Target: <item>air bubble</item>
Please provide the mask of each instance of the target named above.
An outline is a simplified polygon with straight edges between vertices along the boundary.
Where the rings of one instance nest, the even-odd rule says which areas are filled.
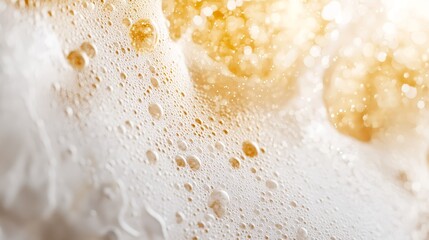
[[[183,214],[184,213],[178,212],[175,214],[176,222],[177,223],[179,224],[183,222],[185,218]]]
[[[179,140],[177,144],[178,144],[178,148],[182,151],[186,151],[187,149],[187,143],[185,141],[181,140]]]
[[[198,157],[194,156],[188,156],[186,160],[187,160],[187,162],[191,169],[195,171],[200,169],[201,163],[200,159]]]
[[[159,104],[153,103],[154,104],[150,104],[148,109],[150,114],[154,119],[158,120],[162,117],[163,113],[163,109],[162,108]]]
[[[225,149],[225,145],[221,142],[216,142],[215,144],[215,148],[220,151],[223,151]]]
[[[184,167],[186,166],[186,162],[185,158],[179,155],[180,156],[176,156],[175,159],[176,165],[179,167]]]
[[[130,34],[131,42],[132,46],[139,52],[148,51],[152,51],[157,43],[158,41],[158,35],[157,30],[154,25],[150,20],[144,19],[140,19],[131,26],[129,36]]]
[[[234,169],[236,169],[240,168],[241,164],[240,160],[234,157],[232,157],[229,161],[231,165]]]
[[[258,154],[258,147],[256,143],[249,141],[244,141],[242,145],[242,150],[246,156],[250,157],[252,158],[257,156]]]
[[[226,214],[227,208],[229,204],[230,200],[228,193],[222,190],[215,190],[209,195],[208,205],[213,211],[217,217],[221,218],[222,217]]]
[[[149,149],[146,153],[147,158],[149,161],[149,163],[154,164],[157,162],[158,156],[157,152],[150,150]]]
[[[270,189],[277,189],[278,187],[278,183],[274,180],[267,180],[266,183],[266,187]]]
[[[96,55],[97,51],[95,46],[89,42],[83,42],[80,47],[81,50],[87,54],[90,58],[94,58]]]
[[[85,53],[79,50],[73,50],[68,54],[67,59],[70,65],[76,70],[81,70],[85,68],[88,63],[88,58]]]

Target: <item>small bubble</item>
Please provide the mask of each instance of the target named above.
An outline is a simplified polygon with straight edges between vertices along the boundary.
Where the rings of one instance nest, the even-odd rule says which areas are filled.
[[[132,46],[139,52],[146,51],[152,51],[157,43],[158,41],[158,35],[157,30],[154,25],[150,20],[144,19],[140,19],[131,26],[129,36],[130,34]]]
[[[146,153],[147,158],[149,161],[149,163],[154,164],[155,164],[158,158],[158,154],[155,151],[149,150]]]
[[[109,3],[105,5],[104,9],[109,12],[111,12],[115,10],[115,6],[113,4]]]
[[[225,149],[225,145],[221,142],[216,142],[215,144],[215,148],[220,151],[223,151]]]
[[[175,214],[176,219],[176,223],[180,224],[181,223],[183,222],[185,218],[183,214],[184,213],[178,212]]]
[[[192,192],[193,188],[191,184],[189,183],[185,183],[184,185],[185,189],[189,192]]]
[[[278,187],[278,183],[274,180],[267,180],[266,183],[266,187],[270,189],[277,189]]]
[[[198,222],[197,225],[199,228],[205,228],[205,224],[202,222]]]
[[[187,149],[187,143],[185,141],[181,140],[179,140],[177,144],[178,144],[178,148],[182,151],[186,151]]]
[[[244,141],[242,145],[242,150],[246,156],[250,157],[252,158],[257,156],[258,154],[258,146],[254,143],[250,141]]]
[[[132,22],[130,18],[125,18],[122,20],[122,24],[126,26],[127,27],[129,27],[130,26]]]
[[[82,52],[78,50],[73,50],[68,54],[67,59],[70,65],[76,70],[82,70],[87,65],[89,60],[85,53]]]
[[[159,104],[153,103],[151,104],[150,104],[148,109],[150,114],[154,119],[158,120],[162,117],[163,113],[163,109],[162,108]]]
[[[96,55],[97,51],[95,46],[89,42],[83,42],[80,47],[81,50],[87,54],[90,58],[94,58]]]
[[[187,158],[187,162],[191,169],[195,171],[200,169],[201,163],[200,159],[198,157],[194,156],[188,156]]]
[[[424,109],[425,107],[425,102],[423,100],[419,100],[417,103],[417,107],[420,109]]]
[[[300,240],[304,240],[308,239],[308,233],[307,229],[303,228],[305,227],[300,227],[297,232],[297,239]]]
[[[227,210],[228,205],[230,201],[230,197],[229,197],[228,193],[222,190],[215,190],[209,195],[208,205],[213,211],[218,218],[219,216],[219,218],[224,216]]]
[[[177,165],[177,166],[181,167],[185,167],[186,165],[186,163],[185,158],[179,155],[175,157],[175,161]]]
[[[241,164],[240,160],[234,157],[232,157],[229,161],[231,165],[234,169],[236,169],[240,168]]]
[[[159,87],[159,82],[156,78],[152,77],[150,80],[152,85],[156,88]]]

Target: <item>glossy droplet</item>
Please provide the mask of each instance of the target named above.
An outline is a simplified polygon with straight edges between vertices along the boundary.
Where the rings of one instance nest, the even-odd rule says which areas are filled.
[[[157,43],[158,41],[158,35],[157,30],[154,25],[150,20],[146,19],[140,19],[131,26],[129,36],[130,34],[131,42],[132,46],[139,52],[148,51],[152,51]]]

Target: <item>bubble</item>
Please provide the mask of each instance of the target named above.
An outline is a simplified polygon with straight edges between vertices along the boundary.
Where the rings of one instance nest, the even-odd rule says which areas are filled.
[[[157,30],[154,25],[150,20],[146,19],[140,19],[131,26],[129,36],[130,34],[131,42],[132,46],[139,52],[148,51],[152,51],[157,43],[158,41],[158,35]]]
[[[186,151],[187,149],[187,143],[185,141],[181,140],[179,140],[177,144],[178,144],[178,148],[183,151]]]
[[[184,213],[178,212],[175,214],[176,222],[177,223],[179,224],[183,222],[185,218],[183,214]]]
[[[225,149],[225,145],[221,142],[216,142],[215,144],[215,148],[220,151],[223,151]]]
[[[158,120],[162,117],[163,113],[163,109],[162,108],[159,104],[155,103],[151,103],[153,104],[150,104],[148,109],[150,114],[154,119]]]
[[[110,12],[111,12],[115,10],[115,6],[113,4],[109,3],[103,8],[107,11]]]
[[[158,156],[157,152],[150,150],[149,149],[146,153],[147,158],[149,161],[149,163],[154,164],[157,162]]]
[[[79,50],[73,50],[67,55],[67,59],[70,65],[76,70],[81,70],[85,68],[88,63],[88,58],[85,53]]]
[[[246,156],[250,157],[252,158],[257,156],[258,154],[258,147],[256,143],[249,141],[244,141],[242,145],[242,150]]]
[[[224,216],[226,213],[230,200],[228,193],[222,190],[214,190],[210,195],[208,201],[208,206],[212,209],[216,216],[220,218]]]
[[[89,42],[83,42],[80,47],[81,50],[87,54],[90,58],[94,58],[96,55],[97,51],[95,46]]]
[[[189,192],[192,192],[193,188],[191,184],[189,183],[185,183],[184,185],[185,189]]]
[[[159,87],[159,82],[156,78],[152,77],[150,80],[153,87],[154,86],[155,88]]]
[[[231,165],[234,169],[236,169],[240,168],[241,164],[240,160],[235,157],[232,157],[229,161]]]
[[[129,27],[132,23],[131,19],[129,18],[125,18],[122,20],[122,24],[127,27]]]
[[[198,157],[191,155],[193,156],[188,156],[186,160],[187,160],[187,162],[191,169],[195,171],[200,169],[201,163],[200,159]]]
[[[177,166],[180,167],[184,167],[186,166],[186,162],[184,157],[179,155],[175,157],[175,161]]]
[[[266,187],[270,189],[276,189],[278,188],[278,184],[277,181],[273,180],[267,180],[266,183]]]
[[[297,232],[297,239],[300,240],[304,240],[308,239],[308,232],[306,228],[302,227],[300,227]]]

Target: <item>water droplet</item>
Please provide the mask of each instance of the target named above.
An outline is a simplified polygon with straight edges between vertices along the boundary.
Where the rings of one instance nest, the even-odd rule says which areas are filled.
[[[152,51],[157,43],[158,41],[158,35],[157,30],[154,25],[150,20],[144,19],[140,19],[131,26],[130,31],[130,36],[132,45],[138,52],[147,51]]]

